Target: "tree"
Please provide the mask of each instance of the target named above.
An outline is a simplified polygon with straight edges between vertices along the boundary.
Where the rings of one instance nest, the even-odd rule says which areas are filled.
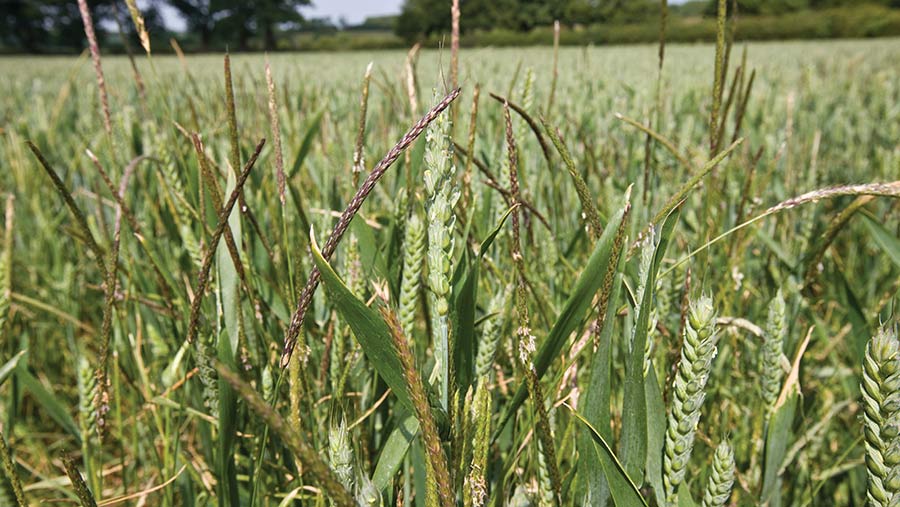
[[[86,46],[83,26],[77,3],[71,0],[0,0],[0,41],[13,48],[33,52],[52,50],[82,48]],[[102,21],[111,19],[111,0],[95,0],[88,3],[98,36],[102,40],[105,34],[101,28]]]
[[[737,9],[739,14],[754,15],[777,15],[809,8],[810,4],[809,0],[737,0]],[[710,0],[707,6],[706,14],[712,16],[716,14],[717,10],[717,0]],[[727,4],[729,14],[732,8],[732,3],[730,0]]]
[[[297,26],[304,21],[298,9],[303,6],[310,5],[311,0],[260,0],[249,2],[242,0],[220,0],[222,7],[214,14],[219,21],[216,29],[223,29],[238,36],[238,49],[245,50],[249,48],[249,39],[254,34],[262,32],[265,50],[276,50],[276,28],[293,25]]]
[[[646,20],[658,15],[658,0],[461,0],[461,31],[501,29],[525,31],[541,26],[550,26],[556,20],[571,25],[604,22],[638,22]],[[408,41],[450,30],[450,14],[449,3],[445,0],[405,0],[394,31]]]
[[[47,31],[43,23],[43,17],[37,3],[21,0],[11,0],[7,2],[0,2],[0,41],[7,46],[24,49],[29,52],[38,52],[40,48],[39,42],[45,38]]]
[[[213,30],[215,25],[213,17],[215,10],[214,0],[167,0],[168,4],[179,12],[186,24],[189,31],[197,33],[200,37],[201,49],[205,51],[209,49],[212,41]]]
[[[406,0],[403,5],[401,13],[398,18],[395,29],[396,34],[410,42],[424,36],[428,36],[439,31],[449,29],[451,22],[450,10],[448,2],[441,0]]]
[[[879,4],[887,7],[896,8],[900,7],[900,0],[778,0],[737,0],[738,13],[752,15],[777,15],[810,9],[814,10],[833,7],[856,6],[863,4]],[[708,0],[705,13],[712,16],[716,14],[718,0]],[[732,6],[732,0],[728,0],[727,6],[730,14]]]

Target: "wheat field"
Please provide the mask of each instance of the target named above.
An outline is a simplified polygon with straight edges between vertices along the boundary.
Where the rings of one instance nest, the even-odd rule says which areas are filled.
[[[2,418],[0,504],[79,503],[83,505],[414,505],[418,506],[639,505],[892,505],[900,495],[897,313],[900,263],[900,40],[871,40],[666,46],[662,66],[657,45],[572,48],[463,49],[459,54],[457,95],[450,50],[208,55],[102,56],[102,90],[91,57],[0,57],[0,199],[5,210],[0,247],[0,403]]]

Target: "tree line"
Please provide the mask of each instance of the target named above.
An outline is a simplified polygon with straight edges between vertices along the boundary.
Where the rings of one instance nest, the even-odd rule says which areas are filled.
[[[265,49],[275,49],[279,32],[297,28],[305,21],[298,8],[310,4],[310,0],[150,0],[140,6],[150,34],[159,35],[168,33],[161,11],[166,5],[177,12],[186,26],[187,33],[198,49],[205,50],[225,45],[241,50],[249,49],[252,37],[260,38]],[[35,53],[61,51],[84,47],[85,42],[83,26],[77,0],[0,0],[0,45],[9,50]],[[124,0],[88,0],[87,3],[101,41],[121,35],[133,38],[134,30]]]
[[[537,27],[548,26],[556,20],[567,26],[604,24],[611,25],[640,23],[658,18],[660,11],[660,0],[460,0],[461,21],[460,29],[462,33],[496,29],[515,31],[528,31]],[[420,39],[435,34],[449,31],[451,22],[448,0],[406,0],[395,27],[396,34],[408,41]],[[779,15],[808,10],[818,10],[837,7],[850,7],[862,4],[877,4],[900,9],[900,0],[727,0],[728,10],[734,10],[743,15]],[[704,15],[714,17],[718,4],[717,0],[691,0],[685,3],[668,5],[669,13],[676,16]]]

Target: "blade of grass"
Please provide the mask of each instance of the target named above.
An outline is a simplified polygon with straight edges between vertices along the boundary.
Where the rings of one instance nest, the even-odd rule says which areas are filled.
[[[352,293],[330,266],[311,235],[311,250],[314,262],[321,277],[328,299],[341,316],[342,320],[350,326],[356,339],[369,359],[371,364],[405,407],[411,412],[416,409],[408,395],[404,379],[402,366],[395,350],[388,325],[374,309],[368,307]]]
[[[647,405],[644,375],[645,346],[647,341],[656,285],[656,276],[677,223],[680,213],[676,210],[665,217],[655,249],[651,266],[643,283],[644,290],[637,317],[634,324],[635,330],[632,340],[630,356],[626,363],[622,420],[622,447],[626,470],[634,482],[639,483],[643,482],[645,464],[648,450],[647,438]]]
[[[545,374],[551,364],[558,356],[572,332],[578,327],[591,303],[593,296],[603,284],[608,267],[611,261],[618,229],[631,205],[627,203],[610,220],[602,235],[597,242],[591,257],[575,284],[563,308],[548,335],[535,355],[534,364],[535,371],[539,379]],[[496,431],[492,440],[496,440],[500,433],[525,400],[527,393],[525,386],[519,386],[514,397],[510,401],[499,421]]]
[[[582,416],[568,405],[566,405],[570,410],[572,415],[585,427],[596,444],[595,448],[601,457],[602,469],[610,485],[610,492],[617,507],[647,507],[647,503],[641,495],[640,491],[633,481],[629,478],[622,464],[616,456],[611,447],[595,428]]]
[[[81,447],[81,433],[78,426],[69,413],[65,405],[49,390],[36,378],[29,372],[26,364],[20,361],[16,369],[16,377],[24,389],[31,393],[38,405],[42,407],[50,417],[53,420],[71,436],[75,439],[77,446]]]
[[[888,230],[883,225],[867,214],[864,214],[864,223],[874,241],[899,269],[900,267],[900,240]]]
[[[698,171],[674,194],[669,199],[660,211],[654,217],[651,221],[651,225],[657,224],[686,198],[689,193],[739,145],[743,142],[743,139],[738,139],[727,148],[719,153],[709,161]]]
[[[411,443],[419,433],[419,422],[413,414],[401,418],[397,427],[392,431],[383,448],[375,467],[372,477],[372,481],[376,488],[384,493],[389,490],[392,480],[399,470],[407,454]]]
[[[693,164],[689,161],[687,157],[680,152],[672,141],[648,126],[646,126],[635,120],[618,113],[614,117],[628,124],[637,128],[661,144],[672,154],[687,171],[693,171]]]
[[[607,270],[607,278],[609,282],[602,291],[609,294],[598,306],[598,316],[594,325],[594,342],[597,346],[596,350],[588,360],[590,365],[588,382],[583,401],[579,400],[579,408],[583,416],[597,428],[606,440],[612,441],[613,437],[610,423],[612,419],[611,408],[612,335],[615,325],[615,318],[623,285],[623,269],[626,257],[621,254],[621,245],[613,256],[616,261],[610,263]],[[592,504],[596,506],[605,506],[609,498],[609,483],[605,475],[590,472],[602,469],[601,456],[593,450],[593,438],[585,428],[577,435],[576,448],[579,452],[578,468],[580,476],[577,500],[591,499]],[[586,347],[588,354],[591,349]]]

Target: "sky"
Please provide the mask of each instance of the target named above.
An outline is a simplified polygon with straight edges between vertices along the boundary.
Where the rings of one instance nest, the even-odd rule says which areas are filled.
[[[400,12],[403,0],[313,0],[313,6],[301,9],[304,15],[311,17],[330,17],[336,21],[342,16],[353,25],[363,21],[366,17],[387,14],[396,14]],[[670,0],[670,3],[681,4],[686,0]]]
[[[352,24],[357,24],[363,21],[366,17],[390,14],[396,14],[400,12],[403,0],[313,0],[313,5],[300,9],[303,15],[310,18],[329,17],[336,21],[341,17]]]

